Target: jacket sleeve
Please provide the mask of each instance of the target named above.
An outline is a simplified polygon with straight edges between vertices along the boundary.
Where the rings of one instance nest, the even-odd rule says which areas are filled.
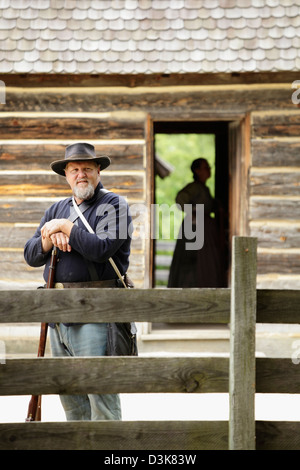
[[[41,238],[41,228],[47,220],[46,214],[41,220],[41,222],[38,228],[32,238],[27,241],[24,248],[24,256],[25,260],[29,266],[35,267],[39,267],[45,265],[50,253],[43,253],[42,249]]]

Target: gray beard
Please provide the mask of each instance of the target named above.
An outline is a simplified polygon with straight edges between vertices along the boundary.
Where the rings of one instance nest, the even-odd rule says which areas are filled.
[[[91,183],[88,183],[88,186],[84,188],[75,186],[75,188],[73,188],[74,196],[81,200],[86,200],[91,198],[94,194],[94,188]]]

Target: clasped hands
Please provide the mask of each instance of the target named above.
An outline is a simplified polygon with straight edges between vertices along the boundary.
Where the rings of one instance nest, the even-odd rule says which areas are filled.
[[[62,251],[67,252],[71,252],[71,247],[69,243],[69,239],[70,235],[73,225],[73,223],[67,219],[53,219],[45,223],[41,229],[42,241],[42,248],[44,252],[47,252],[54,246]]]

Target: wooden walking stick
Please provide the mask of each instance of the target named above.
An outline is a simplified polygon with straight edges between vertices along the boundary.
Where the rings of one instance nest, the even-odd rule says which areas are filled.
[[[31,399],[29,403],[27,415],[26,422],[37,421],[41,421],[41,395],[32,395]],[[55,271],[57,258],[57,248],[53,247],[52,251],[48,277],[46,288],[53,288],[54,286]],[[41,323],[40,337],[37,357],[43,357],[45,353],[48,327],[48,323]]]

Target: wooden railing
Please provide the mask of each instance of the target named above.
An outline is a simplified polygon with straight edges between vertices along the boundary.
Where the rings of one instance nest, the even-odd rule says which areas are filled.
[[[231,324],[230,357],[139,357],[51,358],[7,359],[0,366],[0,388],[2,396],[43,394],[123,393],[229,393],[230,413],[228,421],[101,421],[10,423],[0,423],[0,449],[64,449],[141,450],[175,450],[228,449],[236,450],[259,449],[300,449],[300,422],[263,422],[255,420],[255,393],[300,393],[300,368],[291,358],[281,359],[255,357],[255,323],[299,323],[299,309],[300,291],[256,290],[256,239],[243,237],[233,238],[232,279],[231,289],[173,289],[125,290],[99,289],[1,291],[1,322],[83,322],[123,321],[150,322],[214,323]]]

